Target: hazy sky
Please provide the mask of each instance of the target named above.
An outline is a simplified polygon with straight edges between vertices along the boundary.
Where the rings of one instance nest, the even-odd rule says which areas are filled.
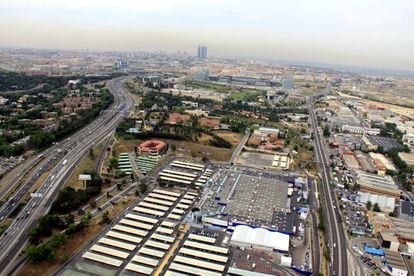
[[[70,0],[0,0],[0,46],[15,46],[49,48],[163,51],[186,51],[195,55],[197,44],[208,44],[209,55],[224,57],[245,57],[314,62],[414,70],[414,0],[225,0]]]

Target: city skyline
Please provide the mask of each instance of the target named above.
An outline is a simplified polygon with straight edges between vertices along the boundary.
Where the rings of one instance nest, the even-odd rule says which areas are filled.
[[[391,3],[387,1],[349,1],[345,3],[336,3],[320,0],[307,3],[296,1],[285,3],[274,1],[261,1],[260,4],[234,0],[223,3],[216,1],[197,3],[182,0],[168,1],[156,1],[138,4],[131,1],[124,1],[122,6],[113,1],[61,1],[57,3],[47,0],[34,2],[21,0],[10,3],[5,1],[0,2],[0,23],[5,27],[0,30],[2,38],[1,46],[44,48],[140,51],[193,52],[194,47],[202,43],[209,45],[211,56],[235,58],[255,58],[273,60],[286,60],[405,70],[414,70],[414,58],[411,54],[411,50],[414,46],[414,38],[412,31],[414,23],[410,16],[414,8],[412,3],[402,0]]]

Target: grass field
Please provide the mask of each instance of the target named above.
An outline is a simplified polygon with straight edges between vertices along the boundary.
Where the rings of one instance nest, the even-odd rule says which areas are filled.
[[[93,149],[93,157],[90,156],[89,152],[87,152],[87,153],[79,164],[73,172],[66,184],[65,186],[67,187],[71,187],[75,189],[83,189],[83,182],[78,180],[79,174],[81,174],[85,171],[94,171],[97,160],[98,159],[103,147],[103,143],[102,143],[98,145]]]

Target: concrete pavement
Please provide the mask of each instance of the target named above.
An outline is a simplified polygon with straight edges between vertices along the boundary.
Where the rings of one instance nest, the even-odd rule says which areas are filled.
[[[134,103],[132,97],[123,89],[123,83],[129,78],[125,77],[121,77],[108,82],[108,88],[114,96],[114,103],[109,112],[103,112],[101,116],[89,125],[66,140],[71,142],[67,154],[61,159],[41,186],[37,192],[42,194],[43,197],[31,198],[27,205],[23,208],[15,220],[0,239],[0,246],[2,250],[0,253],[0,271],[6,272],[10,265],[27,241],[27,233],[39,217],[49,212],[50,208],[60,189],[64,184],[72,172],[76,165],[88,151],[88,150],[108,137],[116,127],[121,120],[134,108]],[[24,185],[29,185],[30,180]]]

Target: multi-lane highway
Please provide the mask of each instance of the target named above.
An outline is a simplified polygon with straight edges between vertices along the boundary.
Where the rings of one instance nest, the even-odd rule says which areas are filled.
[[[16,218],[0,239],[0,271],[6,272],[13,260],[19,253],[27,241],[27,232],[37,219],[48,212],[59,191],[82,158],[88,151],[88,150],[112,135],[117,125],[134,107],[134,103],[133,99],[125,90],[123,84],[129,77],[123,77],[108,81],[107,85],[114,97],[114,102],[109,109],[103,112],[96,120],[67,139],[59,145],[50,149],[47,155],[38,166],[42,172],[38,171],[31,172],[23,179],[23,183],[18,190],[13,195],[0,211],[10,212],[36,181],[39,176],[50,167],[52,167],[49,175],[46,179],[36,191],[42,197],[33,197],[29,201],[16,217]],[[28,169],[30,165],[25,165]]]
[[[318,127],[317,119],[313,107],[313,98],[308,101],[310,115],[310,119],[314,136],[314,148],[316,156],[316,161],[320,164],[321,172],[321,183],[320,187],[321,197],[321,204],[325,219],[326,229],[329,233],[329,247],[331,258],[330,266],[328,268],[328,275],[348,275],[347,255],[346,246],[346,239],[341,222],[335,195],[331,190],[329,159],[326,157],[325,148],[322,135]]]

